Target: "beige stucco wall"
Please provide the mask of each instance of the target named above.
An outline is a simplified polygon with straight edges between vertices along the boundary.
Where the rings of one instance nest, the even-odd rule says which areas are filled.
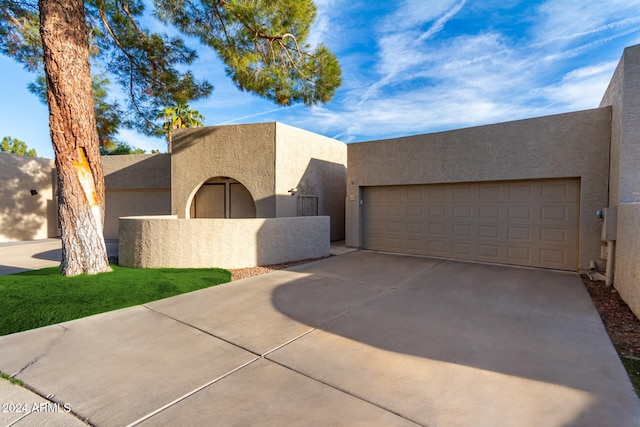
[[[119,262],[122,266],[140,268],[167,267],[194,268],[199,267],[241,268],[329,256],[330,245],[329,232],[329,218],[325,216],[307,217],[255,219],[179,219],[175,216],[156,217],[132,217],[120,219]]]
[[[238,125],[176,130],[173,137],[173,148],[171,164],[172,212],[180,218],[188,217],[191,202],[197,190],[208,179],[220,176],[233,178],[243,184],[251,194],[256,204],[256,215],[260,218],[276,217],[276,206],[274,193],[275,177],[275,123],[258,124]]]
[[[614,286],[619,292],[621,296],[638,317],[640,317],[640,203],[621,203],[618,207],[618,231],[616,245],[615,267]]]
[[[195,193],[206,180],[215,177],[229,177],[238,181],[246,187],[255,200],[257,218],[292,217],[297,215],[297,203],[299,195],[316,195],[319,199],[318,214],[331,216],[331,240],[340,240],[344,238],[344,207],[346,176],[346,144],[336,140],[279,123],[267,123],[186,129],[175,132],[171,165],[172,195],[172,213],[181,218],[189,217],[188,211]],[[300,191],[293,197],[287,190],[298,187]]]
[[[169,154],[144,154],[142,155],[114,155],[101,157],[105,179],[105,186],[107,190],[138,189],[169,189],[171,185],[171,158]]]
[[[57,225],[57,203],[54,196],[54,190],[57,186],[54,160],[0,153],[0,242],[41,239],[59,235]],[[31,190],[37,190],[37,195],[31,195]]]
[[[602,106],[611,106],[612,114],[612,127],[609,207],[617,208],[617,238],[615,254],[615,263],[614,286],[636,315],[640,317],[640,276],[638,268],[640,262],[640,211],[640,45],[626,48],[601,103]]]
[[[346,242],[348,246],[361,247],[360,192],[361,186],[470,182],[484,181],[579,177],[581,181],[580,236],[580,269],[588,269],[590,260],[600,260],[600,223],[594,213],[607,203],[610,130],[610,108],[591,110],[423,135],[353,144],[348,144]]]
[[[611,178],[610,207],[615,207],[620,203],[640,203],[640,175],[639,171],[640,157],[640,45],[626,48],[609,86],[601,102],[601,106],[610,106],[612,113],[611,168],[610,180]]]
[[[606,206],[616,207],[619,198],[620,158],[620,150],[622,126],[622,104],[624,61],[624,55],[613,76],[600,104],[600,107],[609,107],[611,110],[611,132],[609,184],[609,204]]]
[[[297,204],[299,195],[309,195],[318,196],[318,214],[329,216],[331,220],[331,241],[344,240],[344,217],[346,186],[347,145],[342,142],[280,123],[276,123],[276,174],[275,179],[276,217],[292,217],[297,215]],[[298,192],[292,196],[288,191],[293,188],[297,188]]]
[[[127,155],[105,156],[101,157],[105,179],[106,194],[105,205],[104,235],[106,239],[119,239],[119,217],[123,216],[161,214],[171,214],[171,158],[169,154],[154,154],[152,155]]]

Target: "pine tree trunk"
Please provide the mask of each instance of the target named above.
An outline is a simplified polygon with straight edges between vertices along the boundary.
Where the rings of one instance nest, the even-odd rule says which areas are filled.
[[[59,197],[59,216],[62,233],[62,253],[61,274],[69,276],[110,271],[103,233],[104,201],[105,194],[103,173],[100,157],[91,86],[88,37],[83,0],[39,0],[40,17],[49,110],[50,130],[58,175]]]

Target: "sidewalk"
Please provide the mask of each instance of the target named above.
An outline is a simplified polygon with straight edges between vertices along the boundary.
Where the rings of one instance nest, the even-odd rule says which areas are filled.
[[[640,402],[581,281],[577,274],[358,251],[150,303],[7,336],[0,337],[0,370],[20,379],[35,390],[97,426],[232,425],[280,425],[489,426],[493,427],[640,426]],[[57,412],[44,418],[53,425],[77,425],[78,418]],[[36,411],[14,425],[43,425]],[[5,381],[0,392],[8,388],[12,400],[29,398]]]

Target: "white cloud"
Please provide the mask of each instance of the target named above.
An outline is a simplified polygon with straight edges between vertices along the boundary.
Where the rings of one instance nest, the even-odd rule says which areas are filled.
[[[217,124],[218,125],[235,124],[242,123],[246,123],[248,119],[253,119],[259,117],[264,117],[270,115],[274,113],[282,113],[284,109],[289,110],[299,108],[303,106],[302,104],[299,104],[288,107],[283,107],[279,106],[275,108],[260,111],[250,114],[231,118]]]
[[[601,45],[619,38],[625,37],[634,34],[640,33],[640,19],[638,22],[639,26],[618,33],[610,34],[595,40],[584,43],[572,48],[560,49],[558,48],[550,50],[548,54],[543,59],[546,61],[556,61],[566,59],[574,58],[588,51],[596,48]]]
[[[520,0],[486,0],[479,2],[460,0],[399,0],[395,2],[373,2],[369,0],[315,0],[318,7],[317,20],[311,29],[308,41],[313,45],[322,42],[337,54],[342,67],[344,82],[332,103],[314,108],[279,108],[255,95],[239,91],[225,74],[223,65],[212,50],[193,43],[201,57],[191,68],[197,78],[208,78],[216,87],[210,98],[191,104],[206,116],[206,125],[254,121],[277,120],[348,141],[374,139],[456,128],[597,107],[625,46],[640,43],[640,0],[539,0],[535,2]],[[30,125],[25,125],[7,111],[0,123],[7,133],[26,141],[42,155],[51,152],[48,133],[46,108],[42,107],[36,121],[29,113]],[[164,140],[144,137],[124,129],[118,137],[135,147],[165,150]],[[14,97],[21,106],[32,96],[23,91]],[[5,91],[25,84],[10,78],[11,84]],[[37,105],[18,108],[21,112],[36,111]],[[14,72],[3,63],[3,74],[13,76]],[[36,128],[43,130],[36,135],[26,134]]]
[[[537,24],[534,29],[534,35],[540,41],[560,41],[569,42],[582,37],[601,33],[608,37],[607,32],[638,25],[638,12],[640,5],[640,0],[609,0],[605,2],[598,0],[548,0],[538,8]]]
[[[462,8],[465,4],[467,0],[463,0],[456,4],[442,16],[437,19],[429,28],[428,30],[421,35],[418,39],[419,43],[430,38],[442,30],[447,22],[455,16]]]
[[[367,75],[348,75],[339,100],[326,107],[318,108],[290,119],[299,125],[350,141],[366,139],[376,135],[403,135],[512,120],[542,115],[597,107],[609,81],[622,50],[618,51],[611,57],[603,54],[602,49],[618,39],[627,40],[640,31],[640,17],[636,17],[640,0],[606,2],[587,0],[550,0],[538,7],[528,10],[539,14],[523,19],[517,32],[500,32],[499,28],[477,29],[473,32],[441,37],[439,32],[464,9],[465,1],[441,1],[429,2],[408,0],[399,3],[396,10],[373,32],[377,37],[374,65]],[[585,66],[586,54],[599,54],[596,65]],[[357,62],[361,57],[349,56],[349,61]],[[361,64],[348,67],[357,70]]]
[[[450,11],[456,9],[459,4],[464,4],[466,0],[434,0],[430,1],[418,0],[404,0],[399,3],[395,13],[391,14],[384,22],[380,29],[382,32],[413,31],[425,24],[448,15]]]
[[[317,9],[317,14],[315,22],[312,24],[308,40],[310,45],[314,46],[320,43],[324,43],[325,41],[331,33],[331,27],[332,23],[331,18],[331,11],[337,2],[336,0],[321,0],[315,2]]]
[[[343,69],[344,83],[334,100],[327,105],[310,108],[277,108],[248,94],[238,92],[226,78],[215,78],[216,90],[210,99],[193,105],[207,116],[207,124],[238,123],[252,121],[276,120],[347,141],[374,139],[437,131],[597,107],[622,51],[615,51],[614,58],[598,57],[595,65],[585,66],[583,55],[600,51],[617,39],[628,40],[636,33],[640,34],[640,19],[635,12],[640,0],[612,0],[606,4],[592,0],[550,0],[527,11],[537,15],[520,16],[517,30],[502,31],[503,27],[493,25],[486,13],[508,13],[517,3],[473,4],[464,0],[407,0],[382,5],[358,0],[317,0],[318,17],[310,32],[309,42],[313,45],[322,41],[338,54]],[[475,23],[485,20],[488,24],[484,29],[477,25],[467,30],[446,31],[455,19],[469,19],[469,13],[478,13]],[[163,140],[148,144],[131,139],[130,143],[149,150],[151,146],[163,148]],[[377,17],[366,22],[351,17],[356,13],[373,13]],[[203,61],[201,72],[216,61]]]
[[[550,105],[559,106],[567,110],[578,110],[598,107],[600,101],[615,69],[617,62],[613,61],[576,69],[566,74],[560,82],[548,86],[534,91],[534,93],[538,93],[550,102]]]
[[[288,119],[291,124],[311,129],[348,142],[355,140],[375,139],[376,135],[397,136],[437,131],[526,117],[526,110],[516,102],[512,103],[509,99],[494,101],[474,88],[452,88],[448,86],[432,86],[419,88],[408,93],[402,93],[372,99],[363,104],[337,111],[321,107]]]
[[[377,55],[379,59],[375,68],[381,77],[368,87],[361,99],[360,103],[379,95],[380,90],[395,81],[404,81],[418,69],[424,66],[428,59],[425,55],[425,41],[441,31],[447,22],[457,14],[465,4],[466,0],[425,2],[413,0],[406,0],[398,6],[398,10],[379,27],[378,51]],[[415,28],[434,20],[426,31],[422,32]]]

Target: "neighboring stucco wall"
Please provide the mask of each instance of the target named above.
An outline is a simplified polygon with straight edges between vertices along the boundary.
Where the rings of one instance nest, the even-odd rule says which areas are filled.
[[[275,123],[265,123],[176,130],[173,136],[173,148],[171,164],[172,213],[182,219],[189,215],[190,203],[197,190],[208,179],[220,176],[233,178],[243,184],[251,194],[256,204],[256,215],[260,218],[274,217],[276,213],[274,192],[275,178]]]
[[[346,232],[346,245],[361,247],[359,191],[361,186],[469,182],[485,181],[579,177],[581,181],[580,241],[580,269],[588,269],[590,260],[600,260],[600,223],[594,212],[606,205],[608,191],[607,184],[610,135],[610,108],[591,110],[431,134],[348,145]]]
[[[618,230],[616,246],[615,267],[614,286],[619,292],[622,298],[634,312],[640,318],[640,208],[640,203],[621,203],[618,207]]]
[[[105,156],[101,157],[105,178],[105,188],[106,186],[104,233],[105,239],[119,239],[119,217],[136,215],[171,214],[171,158],[169,154],[156,154],[154,155],[125,155]]]
[[[640,203],[640,175],[639,171],[640,157],[640,44],[626,49],[602,101],[601,106],[611,106],[612,114],[612,128],[611,183],[610,206],[614,207],[619,203]]]
[[[152,154],[150,155],[114,155],[101,157],[105,179],[105,186],[107,190],[138,189],[169,189],[171,186],[171,156],[168,154]]]
[[[615,263],[614,286],[636,315],[640,318],[640,276],[638,267],[640,263],[640,245],[637,240],[640,235],[640,45],[626,48],[601,104],[603,106],[611,105],[612,115],[612,129],[609,207],[617,207],[617,246],[615,252]]]
[[[57,219],[57,203],[54,197],[54,190],[57,186],[54,160],[0,153],[0,242],[41,239],[58,236]],[[31,195],[31,190],[37,190],[37,195]]]
[[[331,241],[344,240],[344,211],[345,207],[347,148],[346,144],[342,142],[280,123],[276,123],[276,171],[275,184],[276,206],[276,217],[290,217],[297,216],[297,207],[298,197],[302,195],[309,195],[318,196],[318,214],[330,216],[331,220]],[[293,196],[287,191],[293,188],[299,188],[297,194]]]
[[[133,217],[120,219],[119,263],[123,266],[139,268],[170,267],[192,268],[201,267],[241,268],[329,256],[330,246],[329,232],[330,226],[328,217],[312,217],[249,219],[177,219],[174,215],[163,217]]]
[[[607,206],[613,207],[617,206],[619,197],[620,161],[620,148],[622,136],[622,116],[621,112],[622,108],[623,79],[624,65],[624,56],[623,56],[616,70],[601,102],[599,107],[609,107],[611,110],[611,133],[610,156],[609,187],[609,202]]]

